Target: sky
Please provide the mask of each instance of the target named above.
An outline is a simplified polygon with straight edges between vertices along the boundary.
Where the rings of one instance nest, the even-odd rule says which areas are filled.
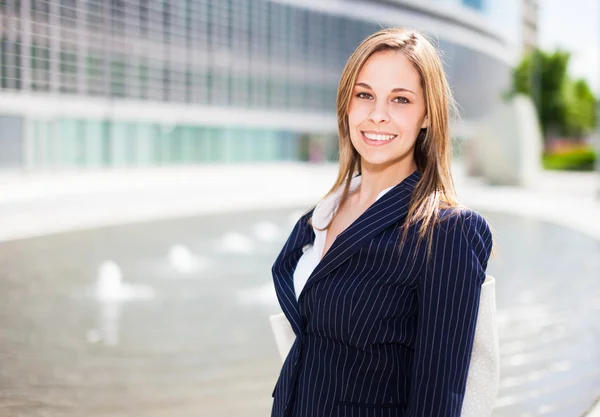
[[[560,47],[571,52],[569,72],[573,78],[585,78],[597,96],[600,95],[600,0],[539,0],[538,29],[538,42],[540,47],[545,50],[551,50]]]

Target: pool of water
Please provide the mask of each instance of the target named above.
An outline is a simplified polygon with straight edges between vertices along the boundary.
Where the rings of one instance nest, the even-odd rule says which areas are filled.
[[[255,417],[269,415],[272,390],[281,365],[268,323],[268,315],[278,311],[271,282],[270,266],[300,213],[296,210],[276,210],[200,217],[107,228],[4,243],[0,244],[0,416],[166,416]],[[488,270],[497,278],[498,323],[501,346],[501,388],[494,417],[558,416],[580,416],[600,392],[600,250],[600,244],[584,235],[547,223],[506,215],[485,213],[495,230],[498,248]]]

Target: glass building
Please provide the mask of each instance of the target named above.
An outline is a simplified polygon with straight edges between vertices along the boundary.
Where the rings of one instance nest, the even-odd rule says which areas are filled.
[[[318,149],[322,158],[333,158],[337,147],[335,105],[337,84],[346,60],[361,40],[382,27],[407,25],[422,30],[435,39],[444,56],[447,72],[462,111],[462,126],[485,117],[508,84],[515,53],[509,37],[494,29],[486,4],[491,1],[381,1],[253,0],[6,0],[0,3],[0,168],[23,168],[33,170],[81,167],[135,166],[252,161],[307,160]]]

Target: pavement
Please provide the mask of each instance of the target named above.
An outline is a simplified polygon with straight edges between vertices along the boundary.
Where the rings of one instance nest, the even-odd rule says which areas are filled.
[[[62,232],[115,225],[213,213],[296,206],[309,206],[325,194],[335,179],[337,168],[334,164],[271,163],[267,164],[247,164],[99,170],[95,171],[65,171],[48,173],[0,174],[0,242]],[[453,167],[456,186],[461,201],[477,210],[509,213],[545,220],[578,230],[600,240],[600,175],[596,173],[576,173],[542,172],[534,187],[489,186],[481,179],[466,176],[460,164]]]
[[[305,205],[327,191],[325,179],[329,182],[334,174],[331,167],[296,164],[271,164],[267,165],[213,165],[197,167],[177,167],[144,169],[118,169],[102,171],[57,172],[49,174],[36,173],[23,175],[11,174],[0,176],[0,242],[62,232],[187,216],[193,216],[217,212],[230,212],[256,209]]]

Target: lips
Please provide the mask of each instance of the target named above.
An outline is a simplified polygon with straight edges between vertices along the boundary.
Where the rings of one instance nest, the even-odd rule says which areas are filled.
[[[368,145],[375,146],[381,146],[389,143],[393,141],[397,136],[397,135],[386,132],[361,131],[361,135],[363,139]]]

